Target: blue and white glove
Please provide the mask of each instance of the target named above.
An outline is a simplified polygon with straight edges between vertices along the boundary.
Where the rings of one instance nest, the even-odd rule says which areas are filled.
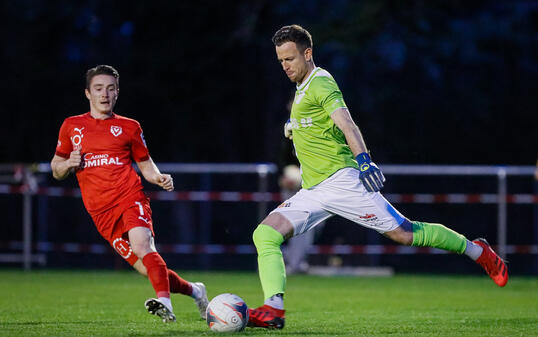
[[[385,178],[381,171],[376,164],[372,162],[370,157],[368,153],[364,152],[356,156],[356,158],[359,168],[359,177],[368,192],[376,192],[380,191],[383,187],[383,182],[385,182]]]

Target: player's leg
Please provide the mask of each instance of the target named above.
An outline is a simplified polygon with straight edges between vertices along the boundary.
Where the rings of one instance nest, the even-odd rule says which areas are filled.
[[[146,277],[148,276],[146,267],[143,265],[142,260],[141,260],[137,258],[134,264],[132,264],[132,267],[140,274]]]
[[[400,226],[389,232],[385,232],[384,235],[402,244],[420,247],[431,247],[445,250],[460,254],[465,254],[482,266],[495,283],[500,286],[505,286],[508,280],[508,271],[505,263],[492,249],[485,239],[480,238],[472,241],[468,240],[465,236],[454,231],[441,224],[404,220]]]
[[[407,245],[437,248],[461,254],[466,254],[482,266],[499,286],[504,286],[508,278],[506,267],[503,261],[493,251],[484,239],[480,240],[469,241],[462,235],[440,224],[414,221],[412,222],[407,219],[399,212],[378,192],[367,192],[358,177],[358,170],[348,168],[339,171],[315,188],[314,192],[323,196],[324,202],[323,206],[329,211],[351,220],[361,225],[375,230],[397,242]]]
[[[202,318],[205,319],[205,313],[208,302],[205,285],[200,282],[190,282],[182,278],[172,270],[167,267],[165,262],[155,249],[153,233],[153,225],[151,215],[151,210],[148,199],[143,198],[138,201],[131,203],[128,208],[124,210],[121,219],[123,231],[127,231],[130,235],[136,233],[130,231],[138,227],[137,231],[144,227],[150,231],[139,232],[144,234],[140,236],[142,247],[135,247],[136,243],[131,243],[133,249],[139,252],[134,255],[139,257],[138,261],[127,261],[140,273],[147,276],[154,287],[153,277],[148,268],[147,263],[154,265],[164,265],[166,269],[166,278],[168,281],[168,289],[169,293],[178,293],[189,296],[193,298]],[[155,279],[161,283],[164,288],[164,282],[160,276]],[[159,274],[154,274],[164,276],[162,270],[159,266]],[[145,254],[150,254],[147,258]]]
[[[206,320],[206,309],[208,304],[207,293],[206,288],[204,284],[200,282],[196,282],[192,283],[181,278],[177,273],[170,269],[168,269],[168,276],[170,287],[170,293],[177,293],[189,296],[193,298],[202,318]],[[141,260],[137,258],[135,262],[132,264],[133,268],[139,272],[142,275],[148,277],[147,269],[144,265]]]
[[[290,221],[281,214],[276,212],[268,215],[256,229],[253,233],[253,241],[256,247],[258,254],[258,260],[259,274],[265,299],[267,300],[274,295],[284,293],[286,277],[284,262],[281,249],[281,245],[285,240],[293,235],[293,227]]]
[[[164,322],[175,322],[176,319],[173,310],[170,298],[170,285],[168,277],[168,270],[165,262],[157,252],[155,248],[152,232],[148,227],[135,227],[128,230],[128,235],[131,246],[134,253],[142,263],[146,269],[148,277],[158,297],[149,299],[145,302],[145,306],[148,312],[157,315],[162,318]]]
[[[264,295],[264,305],[256,309],[249,309],[249,326],[254,327],[274,328],[281,329],[284,327],[284,312],[283,298],[286,280],[285,266],[281,250],[281,245],[286,238],[290,237],[293,233],[293,226],[284,216],[278,213],[270,213],[253,232],[253,241],[258,253],[258,272]]]
[[[151,222],[151,211],[148,206],[149,211],[147,215],[142,203],[133,203],[133,207],[126,208],[118,206],[107,212],[97,215],[92,216],[97,228],[102,236],[108,241],[118,254],[124,258],[129,264],[142,274],[148,276],[157,293],[163,298],[162,302],[154,298],[151,302],[146,301],[145,305],[151,313],[157,314],[157,311],[164,321],[175,321],[175,317],[172,312],[172,308],[169,297],[169,286],[168,282],[163,282],[162,268],[164,265],[164,275],[166,275],[166,265],[162,259],[156,252],[153,242],[153,236]],[[135,206],[140,211],[134,211]],[[149,263],[152,258],[155,263]]]
[[[381,231],[384,235],[401,244],[422,247],[429,247],[441,249],[459,254],[465,254],[482,266],[495,283],[501,287],[507,284],[508,278],[507,268],[504,262],[491,248],[485,239],[479,239],[472,241],[468,240],[465,236],[441,224],[415,221],[410,221],[401,215],[382,195],[378,193],[371,199],[373,202],[373,207],[377,207],[380,214],[383,214],[383,210],[387,210],[388,216],[385,214],[386,221],[391,222],[390,217],[393,217],[398,226],[385,231]]]
[[[281,329],[285,325],[283,297],[285,291],[286,277],[285,266],[281,250],[281,245],[287,238],[304,233],[331,215],[323,210],[315,201],[308,199],[309,191],[302,190],[268,215],[256,229],[253,234],[253,240],[258,253],[258,263],[259,275],[264,295],[264,305],[258,308],[249,310],[249,326]]]
[[[134,227],[129,232],[129,236],[134,253],[140,258],[132,266],[142,274],[148,277],[157,294],[157,299],[150,299],[144,304],[150,313],[159,315],[165,321],[170,321],[166,313],[158,310],[161,309],[159,302],[165,306],[172,312],[173,311],[170,299],[170,293],[180,293],[184,295],[191,296],[194,300],[198,308],[201,317],[205,319],[208,302],[206,289],[204,284],[200,282],[191,283],[185,280],[172,270],[167,268],[166,264],[154,247],[153,238],[149,229],[142,227]],[[146,238],[148,234],[151,238]],[[134,237],[135,242],[132,241]],[[140,240],[136,239],[140,237]]]

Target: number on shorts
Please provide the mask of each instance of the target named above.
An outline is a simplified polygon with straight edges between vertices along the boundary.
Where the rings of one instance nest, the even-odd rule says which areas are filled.
[[[137,202],[134,203],[137,204],[139,207],[140,215],[143,216],[144,214],[144,212],[143,207],[141,203],[137,201]]]

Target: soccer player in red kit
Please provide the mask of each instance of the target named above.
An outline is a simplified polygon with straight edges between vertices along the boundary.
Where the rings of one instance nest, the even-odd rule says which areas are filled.
[[[156,298],[148,299],[145,303],[146,309],[152,314],[158,315],[165,322],[172,322],[176,320],[170,299],[170,292],[193,296],[203,319],[208,303],[205,286],[200,282],[192,283],[183,279],[170,269],[155,248],[153,228],[149,199],[145,196],[140,178],[131,165],[134,160],[146,180],[161,187],[167,191],[174,191],[173,178],[167,174],[162,174],[151,158],[147,149],[140,124],[135,120],[117,115],[113,111],[119,92],[119,74],[112,66],[100,65],[87,71],[85,94],[89,101],[90,111],[84,114],[66,118],[61,127],[55,154],[51,162],[52,173],[55,179],[62,180],[72,172],[76,174],[85,207],[91,216],[99,232],[122,257],[140,273],[148,277],[156,293]]]

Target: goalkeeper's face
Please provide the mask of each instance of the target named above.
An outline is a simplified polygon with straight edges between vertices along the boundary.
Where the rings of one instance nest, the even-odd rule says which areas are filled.
[[[303,53],[298,49],[295,42],[286,42],[281,45],[276,47],[277,58],[286,74],[291,81],[300,84],[306,78],[310,69],[309,64],[312,64],[312,48],[307,48]]]

